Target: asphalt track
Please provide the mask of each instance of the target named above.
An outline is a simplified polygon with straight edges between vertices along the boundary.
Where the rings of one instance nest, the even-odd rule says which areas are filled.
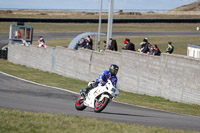
[[[159,36],[199,36],[200,34],[200,32],[113,32],[113,38],[116,37],[135,37],[140,36],[144,37]],[[43,36],[45,40],[47,40],[62,39],[73,38],[79,34],[81,33],[79,32],[59,32],[51,33],[47,32],[49,33],[34,33],[33,36],[33,40],[36,41],[39,39],[39,36]],[[8,41],[9,35],[8,33],[0,33],[0,49],[4,46],[8,44],[9,40]]]
[[[178,114],[157,110],[146,108],[125,104],[114,102],[110,102],[107,107],[103,112],[99,113],[94,113],[92,108],[87,108],[83,111],[77,111],[74,106],[76,100],[78,96],[78,94],[72,92],[57,88],[45,86],[22,80],[5,74],[0,71],[0,107],[11,109],[15,109],[24,111],[37,112],[63,113],[67,115],[76,115],[85,117],[94,118],[111,121],[126,123],[133,123],[148,126],[162,127],[167,128],[174,129],[193,130],[200,131],[200,117]]]

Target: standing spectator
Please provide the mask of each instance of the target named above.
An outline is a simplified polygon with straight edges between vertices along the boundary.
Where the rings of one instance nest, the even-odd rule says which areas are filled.
[[[127,43],[126,48],[125,46],[125,50],[128,50],[135,51],[135,46],[131,41],[130,43],[130,39],[126,39]]]
[[[172,46],[172,42],[170,40],[168,43],[168,48],[166,49],[166,53],[171,54],[173,53],[174,47]]]
[[[148,48],[150,44],[149,43],[147,39],[144,39],[143,42],[143,44],[140,52],[145,53],[147,53],[149,50],[149,48]]]
[[[38,47],[41,47],[46,48],[47,47],[43,38],[43,36],[40,36],[38,42]]]
[[[86,44],[85,48],[92,50],[93,46],[93,40],[92,39],[88,34]]]
[[[160,56],[161,54],[161,52],[155,43],[153,47],[154,50],[153,55]]]
[[[110,45],[111,43],[110,48],[110,50],[114,51],[118,51],[117,43],[115,39],[114,41],[111,37],[110,40]]]

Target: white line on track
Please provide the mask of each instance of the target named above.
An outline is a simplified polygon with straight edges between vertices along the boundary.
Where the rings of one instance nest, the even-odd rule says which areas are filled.
[[[45,87],[49,87],[55,89],[68,92],[75,94],[80,94],[76,92],[74,92],[69,90],[56,87],[45,85],[41,84],[31,81],[20,78],[6,73],[0,71],[0,73],[10,77],[18,79],[23,81],[37,85]]]
[[[0,73],[10,77],[18,79],[26,82],[41,86],[46,87],[47,87],[63,91],[68,92],[79,95],[79,93],[65,89],[60,88],[51,86],[45,85],[31,81],[20,78],[9,74],[5,73],[1,71],[0,72]],[[135,106],[146,109],[150,109],[160,111],[171,113],[177,114],[181,115],[178,113],[170,112],[165,110],[155,109],[143,106],[128,104],[129,103],[124,103],[113,100],[113,102],[114,102],[127,105],[131,106]],[[188,116],[197,117],[199,116],[188,115]],[[180,114],[183,115],[187,115],[185,114]]]

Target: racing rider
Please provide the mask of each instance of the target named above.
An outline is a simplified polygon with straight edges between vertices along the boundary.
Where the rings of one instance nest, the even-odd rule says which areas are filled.
[[[85,93],[87,95],[89,91],[98,86],[98,85],[100,82],[102,86],[106,84],[108,79],[110,79],[114,87],[116,87],[117,81],[117,76],[116,76],[119,69],[119,67],[117,65],[113,64],[111,64],[109,70],[105,70],[104,72],[100,74],[98,78],[95,80],[97,81],[87,87]]]

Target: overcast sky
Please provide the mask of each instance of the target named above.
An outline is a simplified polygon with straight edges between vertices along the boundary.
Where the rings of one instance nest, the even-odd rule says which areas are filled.
[[[27,9],[99,9],[100,1],[101,0],[31,0],[0,0],[0,8],[8,8]],[[117,9],[142,9],[140,10],[147,9],[152,9],[167,10],[171,9],[187,4],[197,1],[195,0],[114,0],[114,8]],[[108,4],[109,5],[108,0],[103,0],[103,5],[104,9],[108,9],[109,8]]]

